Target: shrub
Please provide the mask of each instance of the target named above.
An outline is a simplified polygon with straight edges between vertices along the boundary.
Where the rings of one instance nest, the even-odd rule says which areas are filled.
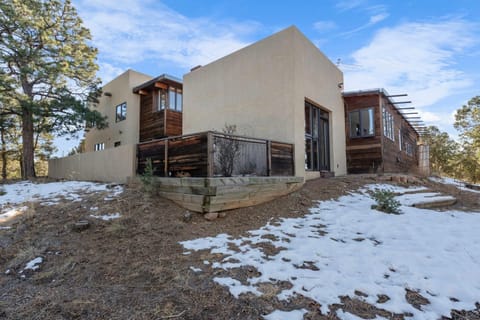
[[[142,181],[144,191],[148,194],[152,194],[154,190],[155,186],[154,173],[155,170],[152,163],[151,158],[147,158],[146,163],[146,165],[143,173],[140,177],[141,183]]]
[[[400,207],[400,202],[394,199],[394,193],[390,191],[386,190],[381,190],[377,189],[371,193],[372,198],[378,203],[376,205],[372,205],[372,209],[373,209],[387,213],[396,214],[401,214]]]

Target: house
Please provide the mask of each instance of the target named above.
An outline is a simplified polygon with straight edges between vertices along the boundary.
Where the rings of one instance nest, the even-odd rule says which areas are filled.
[[[151,76],[129,69],[102,87],[102,95],[99,99],[99,102],[92,107],[108,118],[108,128],[102,130],[90,129],[85,134],[85,152],[92,152],[131,144],[135,144],[139,142],[140,104],[140,96],[132,91],[132,89],[152,79]]]
[[[323,53],[294,26],[293,26],[208,64],[196,69],[184,75],[184,97],[183,134],[189,134],[208,130],[221,131],[226,124],[235,125],[239,134],[257,138],[286,142],[294,146],[294,175],[306,179],[318,177],[324,172],[340,175],[346,174],[344,106],[342,96],[343,74]]]
[[[426,151],[420,140],[417,123],[408,114],[405,109],[400,107],[402,102],[393,100],[393,96],[389,95],[384,89],[374,89],[370,90],[343,92],[345,107],[346,149],[347,167],[348,173],[420,173],[419,163],[423,153]]]

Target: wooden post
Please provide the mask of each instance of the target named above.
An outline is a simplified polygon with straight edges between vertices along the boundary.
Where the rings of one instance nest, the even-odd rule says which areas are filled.
[[[213,142],[214,138],[211,132],[207,132],[207,177],[213,177],[214,161],[214,155]]]
[[[168,139],[165,139],[164,154],[164,176],[166,177],[170,176],[168,174]]]
[[[267,176],[271,176],[271,144],[271,140],[267,140],[266,144],[267,160]]]

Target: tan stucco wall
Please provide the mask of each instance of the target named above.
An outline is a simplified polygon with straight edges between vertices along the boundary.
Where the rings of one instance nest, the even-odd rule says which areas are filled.
[[[85,152],[94,151],[95,144],[100,143],[105,143],[105,149],[113,148],[115,142],[120,141],[121,145],[132,144],[138,143],[139,139],[139,130],[140,96],[132,92],[133,88],[147,81],[152,79],[152,77],[132,70],[128,70],[108,83],[102,88],[103,94],[98,103],[94,108],[104,115],[108,116],[108,128],[102,130],[92,129],[85,134]],[[127,108],[126,119],[119,122],[115,122],[116,110],[116,106],[127,101]],[[111,93],[111,97],[105,95],[105,93]]]
[[[98,181],[107,182],[126,183],[128,178],[135,176],[136,166],[136,144],[130,144],[108,149],[102,151],[90,152],[78,154],[72,156],[61,158],[49,159],[48,166],[48,177],[59,179],[76,180]]]
[[[343,82],[343,76],[340,70],[333,64],[295,27],[291,27],[189,73],[184,76],[184,96],[183,129],[184,134],[208,130],[221,131],[226,123],[236,125],[239,134],[260,138],[276,140],[295,144],[295,175],[305,177],[305,148],[304,103],[306,97],[331,112],[331,169],[338,175],[346,174],[346,164],[343,102],[338,84]]]

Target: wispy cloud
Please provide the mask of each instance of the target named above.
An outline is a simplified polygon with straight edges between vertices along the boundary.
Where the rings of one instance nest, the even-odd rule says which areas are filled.
[[[357,8],[365,4],[366,2],[366,0],[340,0],[342,1],[338,1],[335,6],[338,10],[343,11],[351,10],[355,8]]]
[[[113,68],[115,64],[132,63],[143,60],[154,60],[159,64],[174,64],[186,70],[198,64],[204,64],[234,51],[248,44],[251,36],[260,29],[259,23],[251,21],[221,21],[205,18],[189,18],[173,10],[160,2],[151,0],[142,1],[128,0],[123,1],[109,0],[100,1],[90,0],[75,0],[75,4],[84,18],[86,26],[91,30],[94,38],[94,44],[99,48],[101,55]],[[108,74],[108,69],[103,71]]]
[[[365,11],[369,15],[368,22],[360,26],[342,33],[340,33],[340,36],[349,36],[363,30],[371,27],[381,22],[389,17],[389,14],[386,6],[382,5],[376,5],[374,6],[370,6],[362,7],[362,11]]]
[[[326,21],[318,21],[313,24],[313,27],[316,31],[321,33],[325,32],[330,31],[337,28],[336,22],[332,21],[324,20]]]
[[[432,105],[458,90],[470,86],[472,81],[467,73],[456,65],[456,58],[474,45],[475,41],[474,33],[475,25],[465,21],[453,19],[444,21],[425,23],[405,23],[395,27],[382,29],[377,32],[369,44],[353,53],[351,57],[351,63],[358,67],[345,70],[346,90],[385,87],[391,92],[408,92],[416,107]]]

